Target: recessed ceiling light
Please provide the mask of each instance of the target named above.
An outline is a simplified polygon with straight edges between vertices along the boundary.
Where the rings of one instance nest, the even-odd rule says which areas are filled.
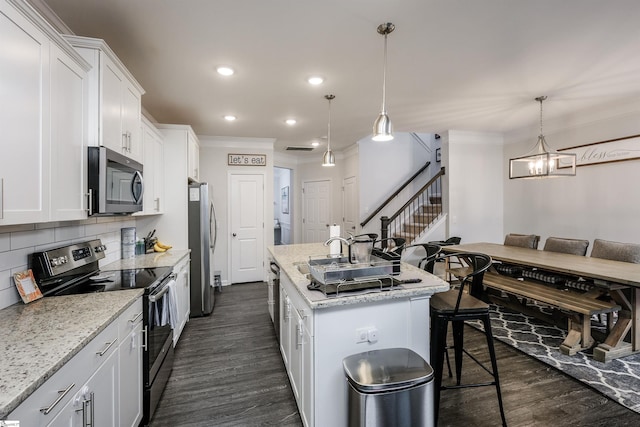
[[[315,141],[310,144],[314,147],[316,147],[320,145],[320,143],[316,141]]]
[[[296,124],[298,122],[294,119],[291,118],[286,120],[285,121],[286,124],[291,126]]]
[[[217,68],[217,72],[221,75],[226,76],[230,76],[234,74],[234,70],[232,68],[224,66],[222,66]]]
[[[313,76],[309,78],[308,81],[311,85],[318,85],[322,84],[324,80],[322,77],[317,76]]]
[[[238,118],[236,116],[232,115],[225,115],[224,118],[225,120],[230,121],[234,121]]]

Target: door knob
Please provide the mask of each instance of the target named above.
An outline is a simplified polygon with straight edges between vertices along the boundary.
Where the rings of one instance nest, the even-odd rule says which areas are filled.
[[[232,236],[235,237],[236,237],[236,233],[232,233]]]

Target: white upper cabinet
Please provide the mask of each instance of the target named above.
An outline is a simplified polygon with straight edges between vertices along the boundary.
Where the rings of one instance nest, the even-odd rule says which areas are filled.
[[[64,36],[78,51],[89,64],[93,67],[89,73],[89,90],[88,94],[89,120],[89,146],[104,146],[135,160],[143,163],[143,145],[141,129],[141,100],[144,90],[103,40],[76,36]]]
[[[188,133],[188,178],[189,178],[198,182],[200,181],[199,158],[199,142],[196,136],[192,133]]]
[[[143,170],[144,184],[143,214],[158,214],[163,212],[164,198],[164,160],[163,135],[156,128],[156,127],[143,116],[142,123],[142,134],[144,154]]]
[[[87,118],[85,101],[88,87],[87,82],[87,72],[67,56],[57,46],[51,45],[51,181],[51,220],[57,221],[83,219],[87,217]]]
[[[54,220],[86,218],[83,199],[85,191],[85,163],[82,156],[86,156],[81,146],[84,142],[83,90],[89,65],[26,2],[17,0],[0,0],[0,68],[2,75],[0,83],[0,97],[4,106],[0,115],[0,128],[2,132],[0,164],[0,225],[43,222]]]

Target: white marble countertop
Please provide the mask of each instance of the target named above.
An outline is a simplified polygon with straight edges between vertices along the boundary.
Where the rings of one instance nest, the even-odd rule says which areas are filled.
[[[53,297],[46,297],[26,305],[21,302],[0,310],[0,419],[3,419],[113,321],[144,293],[144,288],[120,291]],[[127,269],[161,267],[173,267],[190,254],[189,250],[171,250],[167,252],[139,255],[132,259],[116,261],[101,267],[101,270]]]
[[[414,266],[406,263],[401,263],[400,275],[393,276],[399,280],[414,279],[418,278],[422,280],[418,283],[402,284],[400,289],[388,291],[355,295],[351,296],[327,297],[320,291],[306,289],[310,281],[297,268],[296,264],[307,262],[310,257],[319,257],[328,255],[330,248],[320,243],[312,243],[308,244],[280,245],[267,247],[274,261],[280,266],[281,272],[287,275],[311,309],[322,309],[342,305],[357,304],[369,302],[428,295],[449,290],[449,284],[440,278]]]

